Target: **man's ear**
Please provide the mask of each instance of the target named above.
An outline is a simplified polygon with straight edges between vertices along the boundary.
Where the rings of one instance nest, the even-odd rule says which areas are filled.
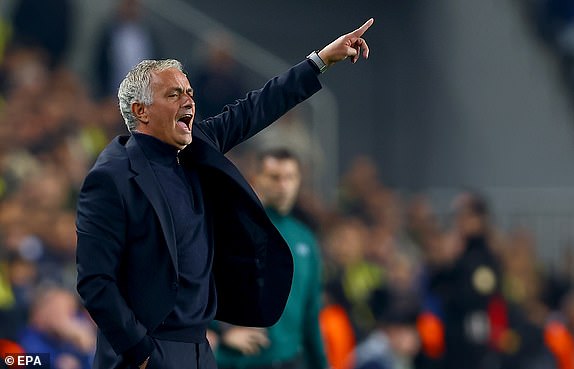
[[[144,124],[146,124],[149,122],[149,118],[148,114],[147,107],[146,105],[140,102],[135,102],[131,104],[131,109],[132,113],[136,119],[140,122]]]

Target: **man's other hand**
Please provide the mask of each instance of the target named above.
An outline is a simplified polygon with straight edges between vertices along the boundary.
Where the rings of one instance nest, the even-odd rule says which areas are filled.
[[[229,347],[237,350],[246,355],[256,355],[262,348],[267,347],[270,343],[265,329],[260,328],[242,327],[237,326],[228,329],[223,333],[221,339],[222,343]]]

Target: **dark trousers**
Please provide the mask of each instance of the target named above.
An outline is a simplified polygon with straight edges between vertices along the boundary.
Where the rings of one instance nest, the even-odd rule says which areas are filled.
[[[306,368],[301,357],[299,356],[296,358],[291,360],[278,362],[274,362],[269,364],[250,368],[248,369],[306,369]],[[235,369],[231,367],[229,368],[221,367],[218,369]]]
[[[148,362],[147,369],[217,369],[217,367],[212,350],[207,342],[201,344],[170,341],[154,338],[156,345],[156,349],[152,354]]]

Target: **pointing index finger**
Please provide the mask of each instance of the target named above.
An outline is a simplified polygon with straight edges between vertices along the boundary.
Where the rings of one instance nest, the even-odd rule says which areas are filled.
[[[375,19],[371,18],[369,20],[364,23],[361,27],[352,32],[354,36],[361,37],[374,22],[374,20]]]

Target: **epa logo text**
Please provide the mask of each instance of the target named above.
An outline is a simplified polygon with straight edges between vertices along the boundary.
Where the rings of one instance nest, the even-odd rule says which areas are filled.
[[[21,368],[50,368],[50,362],[48,354],[6,354],[4,357],[4,362],[8,367]]]

